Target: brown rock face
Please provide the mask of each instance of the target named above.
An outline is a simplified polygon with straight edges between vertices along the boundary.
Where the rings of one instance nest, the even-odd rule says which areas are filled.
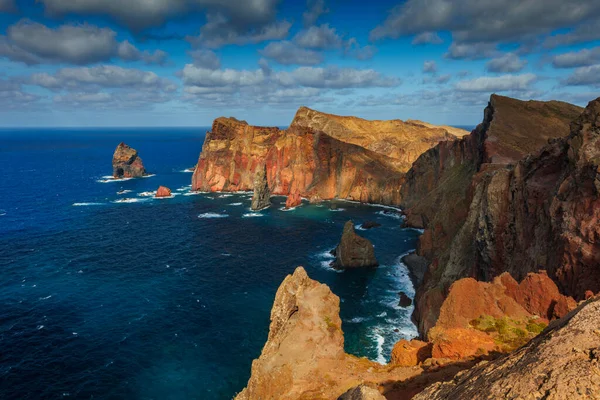
[[[170,189],[164,186],[160,186],[157,191],[155,197],[158,198],[170,197],[172,194]]]
[[[270,207],[271,203],[270,198],[271,193],[268,185],[267,176],[266,165],[262,165],[264,166],[258,168],[255,176],[254,183],[254,192],[251,205],[251,210],[261,210]]]
[[[237,395],[236,400],[325,400],[336,399],[342,395],[374,395],[373,391],[362,390],[346,392],[365,382],[371,382],[375,386],[397,380],[404,380],[418,375],[422,370],[415,368],[406,369],[382,365],[344,353],[344,341],[339,314],[339,298],[332,293],[328,287],[309,278],[302,267],[298,267],[293,275],[288,275],[278,289],[271,313],[271,321],[268,339],[259,358],[253,361],[251,376],[245,389]]]
[[[300,192],[294,192],[294,193],[287,196],[285,207],[287,209],[294,208],[301,205],[302,203],[302,199],[299,193]]]
[[[406,367],[416,366],[432,356],[431,352],[432,348],[430,343],[417,340],[401,340],[395,344],[392,350],[390,364]]]
[[[468,371],[459,374],[450,382],[433,384],[412,399],[417,400],[457,400],[522,398],[558,400],[594,399],[600,397],[600,340],[598,334],[600,326],[600,301],[596,299],[587,302],[560,320],[556,321],[540,335],[518,350],[508,355],[488,363],[481,363]]]
[[[335,259],[332,264],[333,268],[343,269],[348,268],[371,267],[375,267],[379,265],[375,255],[374,248],[371,242],[367,239],[357,235],[354,229],[354,225],[352,221],[348,221],[344,226],[342,237],[339,244],[334,251]]]
[[[387,399],[376,389],[366,385],[360,385],[351,389],[338,398],[338,400],[383,400]]]
[[[273,195],[287,195],[298,193],[301,197],[326,200],[336,198],[383,204],[400,204],[399,189],[405,173],[416,158],[424,151],[432,147],[440,140],[446,140],[456,138],[448,129],[398,121],[367,121],[352,117],[342,117],[321,113],[301,107],[288,130],[283,130],[273,127],[256,127],[232,118],[219,118],[214,121],[211,131],[207,133],[200,158],[192,179],[192,190],[211,191],[233,191],[253,189],[253,178],[258,167],[266,163],[268,183]],[[452,130],[456,135],[463,132]]]
[[[561,250],[569,248],[576,252],[581,251],[577,244],[566,246],[565,239],[570,238],[587,242],[581,235],[589,235],[593,228],[578,232],[574,222],[587,221],[592,208],[589,200],[584,201],[581,212],[559,210],[555,197],[570,167],[566,147],[566,139],[556,139],[569,135],[569,124],[582,113],[580,108],[561,102],[525,102],[494,95],[485,111],[484,120],[470,135],[460,140],[443,142],[420,157],[407,174],[401,193],[409,221],[419,221],[426,229],[419,242],[418,253],[431,263],[425,276],[424,283],[417,291],[415,315],[421,334],[425,334],[436,323],[442,303],[452,283],[464,276],[487,282],[506,271],[519,280],[523,279],[528,273],[543,268],[559,284],[559,288],[568,294],[583,296],[583,286],[599,284],[593,272],[590,279],[571,275],[576,271],[594,269],[598,264],[587,248],[581,257]],[[568,267],[570,272],[561,272],[564,260],[579,260],[588,266]],[[573,191],[570,207],[580,202]],[[566,228],[569,220],[573,221],[572,228]],[[589,194],[578,197],[590,199]]]
[[[126,178],[141,177],[147,174],[141,159],[138,155],[138,152],[124,143],[120,143],[115,150],[112,163],[113,169],[113,178]]]

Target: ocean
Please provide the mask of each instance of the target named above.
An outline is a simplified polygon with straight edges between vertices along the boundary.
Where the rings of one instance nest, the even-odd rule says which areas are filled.
[[[191,173],[184,171],[196,164],[207,128],[145,129],[56,129],[0,130],[0,335],[0,399],[230,399],[247,384],[252,360],[258,357],[267,337],[270,311],[278,284],[300,264],[305,267],[310,277],[325,283],[340,297],[346,352],[385,363],[395,342],[418,334],[410,318],[413,308],[398,307],[400,290],[413,297],[414,290],[400,256],[415,248],[419,231],[403,228],[400,213],[387,208],[336,201],[284,211],[285,197],[273,197],[273,208],[257,213],[249,211],[251,193],[223,194],[190,193]],[[381,266],[376,269],[339,272],[329,268],[330,251],[338,243],[344,223],[351,218],[357,226],[372,219],[383,226],[357,232],[372,241]],[[138,150],[150,177],[118,181],[110,180],[112,153],[121,140]],[[161,184],[173,189],[173,199],[145,198]]]

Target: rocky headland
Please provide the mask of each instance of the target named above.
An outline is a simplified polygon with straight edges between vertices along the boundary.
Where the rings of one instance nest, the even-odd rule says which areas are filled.
[[[147,174],[143,164],[142,160],[139,156],[137,151],[126,144],[122,142],[117,147],[114,153],[112,162],[113,172],[113,177],[118,179],[121,178],[130,178],[141,177]]]
[[[417,289],[414,318],[422,339],[402,340],[393,347],[390,364],[385,366],[344,354],[338,298],[325,286],[309,279],[301,268],[286,279],[278,291],[271,317],[271,331],[260,358],[254,361],[250,381],[238,399],[379,399],[458,399],[516,398],[581,399],[600,398],[600,371],[598,361],[600,337],[599,298],[594,296],[600,289],[600,99],[593,100],[585,110],[563,102],[522,101],[493,95],[484,113],[484,120],[471,134],[460,138],[443,138],[416,157],[408,171],[400,160],[401,148],[381,144],[391,142],[390,137],[361,127],[364,120],[329,115],[301,108],[286,134],[295,129],[316,131],[338,146],[359,146],[364,162],[366,155],[379,157],[378,168],[387,168],[386,180],[393,172],[399,186],[383,196],[381,181],[365,190],[362,180],[348,182],[350,188],[358,184],[365,195],[358,200],[403,206],[408,226],[424,229],[416,253],[403,257]],[[332,198],[322,190],[314,190],[319,181],[304,191],[296,185],[293,190],[311,199]],[[280,164],[274,163],[269,180],[277,186]],[[348,222],[343,233],[356,239],[353,224]],[[333,197],[356,198],[336,192]],[[329,176],[337,186],[339,175]]]
[[[233,118],[219,118],[214,121],[211,131],[207,133],[200,157],[192,179],[192,189],[203,191],[230,191],[253,190],[256,170],[266,164],[268,185],[273,195],[298,196],[317,201],[337,198],[365,202],[395,205],[400,204],[400,188],[406,172],[419,155],[434,146],[441,140],[452,140],[469,132],[453,128],[435,126],[415,121],[369,121],[354,117],[344,117],[326,114],[303,107],[298,110],[289,128],[284,130],[274,127],[258,127]]]

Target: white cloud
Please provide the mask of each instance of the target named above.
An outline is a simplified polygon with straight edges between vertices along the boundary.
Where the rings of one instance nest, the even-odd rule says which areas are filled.
[[[481,77],[470,80],[464,80],[456,83],[456,88],[458,91],[469,92],[495,92],[512,91],[527,90],[537,80],[537,76],[534,74],[524,74],[520,75],[506,75],[495,77]]]
[[[311,50],[301,48],[289,41],[282,41],[280,42],[271,42],[263,49],[259,51],[263,56],[274,60],[278,63],[284,65],[315,65],[320,63],[324,60],[321,54]]]
[[[600,47],[596,47],[591,49],[584,49],[579,51],[566,53],[558,55],[553,57],[552,63],[555,68],[570,68],[577,67],[588,66],[600,63]]]
[[[413,45],[436,44],[441,44],[444,42],[443,41],[437,33],[433,32],[424,32],[415,36],[412,42]]]
[[[596,86],[600,85],[600,64],[588,66],[578,68],[569,76],[564,80],[564,84],[574,86],[591,85]]]
[[[298,45],[305,48],[325,50],[326,49],[333,49],[341,47],[343,41],[334,28],[330,27],[327,23],[320,26],[313,26],[296,34],[293,40]]]
[[[520,57],[513,53],[507,53],[489,61],[486,65],[486,69],[490,72],[503,73],[512,73],[521,71],[527,64],[527,61],[519,58]]]
[[[330,11],[325,7],[325,0],[308,0],[307,4],[309,8],[303,14],[303,23],[305,27],[309,27],[315,24],[321,15],[322,15]]]
[[[435,74],[437,71],[437,65],[435,61],[425,61],[423,65],[423,72],[429,74]]]

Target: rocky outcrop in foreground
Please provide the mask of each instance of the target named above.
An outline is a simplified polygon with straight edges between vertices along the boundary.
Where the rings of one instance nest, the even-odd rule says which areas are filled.
[[[254,189],[253,180],[257,169],[265,163],[267,170],[268,185],[274,195],[298,195],[305,198],[325,200],[337,198],[381,204],[400,204],[400,187],[411,164],[422,152],[434,146],[441,140],[451,140],[468,132],[416,122],[390,121],[368,121],[353,117],[343,117],[322,113],[302,107],[297,113],[289,128],[284,130],[274,127],[257,127],[233,118],[219,118],[214,121],[211,131],[207,133],[200,157],[192,179],[192,189],[203,191],[231,191],[250,190]]]
[[[117,147],[114,153],[112,162],[113,172],[113,178],[128,178],[141,177],[147,174],[143,164],[142,160],[138,155],[138,151],[121,142]]]
[[[254,191],[251,205],[251,209],[256,211],[264,209],[270,207],[271,203],[270,198],[271,193],[268,184],[266,166],[262,165],[264,166],[258,168],[254,180]]]
[[[482,363],[465,372],[457,374],[455,378],[449,382],[433,384],[415,397],[414,400],[443,400],[512,399],[539,399],[558,400],[595,399],[600,398],[600,298],[588,301],[560,320],[554,322],[540,335],[515,352],[489,363]]]
[[[155,196],[157,198],[164,198],[173,196],[171,191],[168,187],[162,186],[160,186],[157,190]]]
[[[529,273],[544,268],[563,292],[581,299],[586,289],[600,290],[600,260],[597,236],[598,195],[594,183],[599,149],[594,147],[597,133],[597,102],[592,103],[579,121],[569,127],[570,123],[581,115],[582,108],[559,102],[521,101],[494,95],[485,111],[484,120],[469,136],[455,142],[443,142],[421,156],[413,165],[402,188],[403,202],[411,225],[426,228],[419,241],[417,253],[430,263],[422,286],[417,290],[415,316],[421,333],[424,337],[437,320],[441,306],[452,283],[463,277],[472,277],[481,281],[490,281],[505,271],[520,281]]]
[[[331,266],[337,269],[368,267],[375,267],[379,265],[375,255],[373,244],[367,239],[360,236],[355,232],[353,221],[347,221],[344,226],[343,233],[339,244],[332,253],[336,257]]]

